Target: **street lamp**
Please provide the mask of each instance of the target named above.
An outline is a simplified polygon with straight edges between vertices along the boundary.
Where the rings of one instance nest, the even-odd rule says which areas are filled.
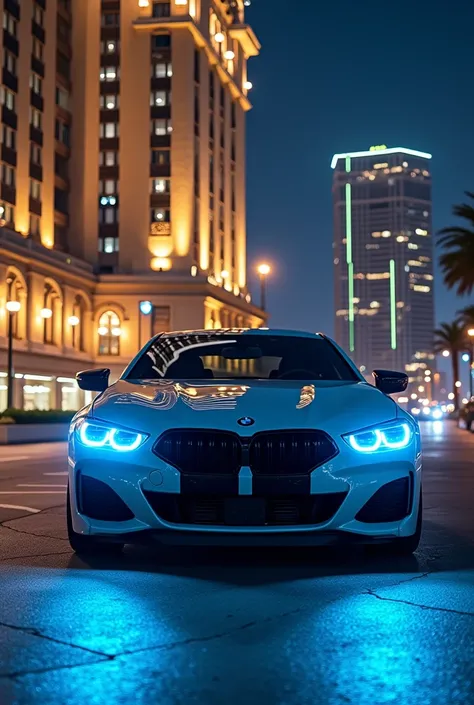
[[[13,388],[14,380],[13,357],[13,317],[20,311],[21,307],[20,302],[14,301],[7,301],[6,305],[6,309],[8,312],[8,344],[7,367],[7,408],[13,408],[13,400],[14,392]]]
[[[447,358],[448,357],[450,356],[450,351],[446,349],[442,351],[442,356]]]
[[[271,267],[266,263],[262,263],[256,268],[260,278],[261,300],[261,308],[264,312],[266,309],[266,284],[267,278],[271,272]]]
[[[474,328],[470,328],[466,331],[470,339],[471,347],[470,351],[469,368],[469,388],[470,398],[472,398],[474,391],[474,378],[473,380],[474,372]]]
[[[142,324],[142,316],[148,316],[152,313],[153,309],[153,305],[151,301],[145,300],[139,302],[138,321],[138,345],[139,351],[142,346],[141,342],[142,334],[141,330]]]

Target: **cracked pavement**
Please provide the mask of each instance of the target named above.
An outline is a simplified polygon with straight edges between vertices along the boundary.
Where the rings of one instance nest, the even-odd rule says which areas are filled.
[[[425,523],[421,548],[413,558],[404,559],[370,555],[361,550],[252,550],[168,549],[162,552],[128,547],[122,558],[86,563],[73,555],[66,540],[64,498],[64,448],[58,445],[0,450],[0,704],[100,704],[150,703],[198,705],[246,704],[311,705],[315,703],[369,705],[392,703],[468,704],[474,701],[474,437],[447,424],[425,426]]]

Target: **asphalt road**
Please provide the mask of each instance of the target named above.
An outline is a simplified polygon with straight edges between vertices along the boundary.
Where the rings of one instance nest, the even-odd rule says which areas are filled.
[[[395,702],[399,705],[469,705],[474,699],[474,436],[443,423],[425,426],[425,523],[421,548],[412,559],[367,556],[362,550],[261,551],[171,550],[161,554],[129,547],[122,558],[88,565],[71,554],[65,535],[65,448],[59,444],[0,448],[0,703],[107,705],[125,704],[248,705],[381,705]]]

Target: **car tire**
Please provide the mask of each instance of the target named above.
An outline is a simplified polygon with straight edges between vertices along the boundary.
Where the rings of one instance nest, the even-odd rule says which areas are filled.
[[[398,538],[392,541],[374,546],[372,548],[376,549],[376,553],[380,555],[387,555],[409,556],[415,552],[419,545],[422,531],[423,515],[423,508],[422,493],[420,488],[420,493],[419,506],[416,529],[414,534],[410,536]]]
[[[100,540],[94,536],[84,535],[74,532],[72,521],[72,516],[69,489],[68,485],[67,496],[67,528],[68,538],[71,548],[77,555],[85,557],[100,556],[117,556],[123,551],[124,543],[113,543]]]

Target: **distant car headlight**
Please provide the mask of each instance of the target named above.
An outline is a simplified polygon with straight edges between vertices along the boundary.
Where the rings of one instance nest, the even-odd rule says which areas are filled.
[[[391,422],[378,427],[363,430],[343,436],[344,439],[354,451],[366,453],[371,453],[379,451],[387,451],[401,449],[407,447],[411,442],[413,435],[413,431],[410,425],[406,422]]]
[[[432,417],[436,420],[442,419],[443,417],[443,412],[439,409],[434,409],[432,415]]]
[[[76,427],[76,433],[81,443],[87,447],[96,448],[106,448],[115,450],[121,452],[127,452],[135,450],[143,444],[147,437],[147,435],[135,431],[116,428],[100,422],[90,421],[86,419],[81,419]]]

